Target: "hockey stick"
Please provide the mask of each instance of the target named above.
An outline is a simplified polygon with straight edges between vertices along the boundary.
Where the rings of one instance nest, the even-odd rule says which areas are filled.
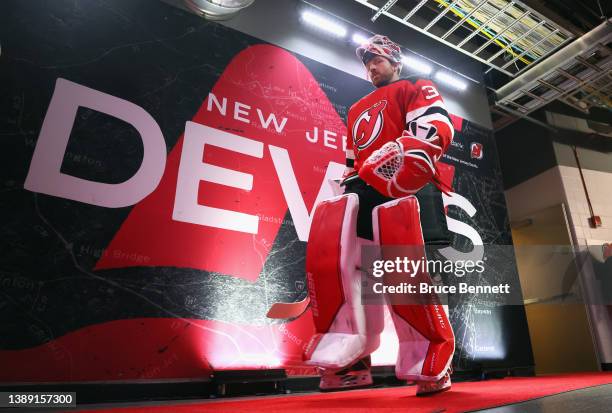
[[[283,302],[278,302],[273,304],[268,311],[267,316],[269,318],[278,319],[295,318],[301,316],[307,309],[309,305],[310,301],[310,297],[306,296],[303,300],[296,302],[287,303]]]

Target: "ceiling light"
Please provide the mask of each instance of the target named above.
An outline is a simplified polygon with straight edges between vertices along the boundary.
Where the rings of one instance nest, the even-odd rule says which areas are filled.
[[[366,43],[368,39],[367,37],[359,33],[355,33],[352,37],[352,41],[356,44],[360,45]]]
[[[418,73],[428,75],[432,72],[433,68],[428,64],[421,60],[410,56],[404,56],[402,59],[403,64],[410,70]]]
[[[207,19],[212,20],[226,20],[232,18],[241,10],[251,5],[255,0],[183,0],[183,2],[189,9]]]
[[[460,91],[464,91],[467,87],[467,83],[458,77],[445,72],[436,72],[435,79],[450,86],[451,86]]]
[[[318,28],[326,32],[334,35],[338,37],[345,37],[347,33],[346,28],[337,23],[330,19],[319,14],[309,11],[304,11],[301,16],[303,21],[308,24]]]

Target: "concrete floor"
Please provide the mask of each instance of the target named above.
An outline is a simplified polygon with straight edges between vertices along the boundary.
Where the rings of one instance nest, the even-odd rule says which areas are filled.
[[[612,412],[612,384],[604,385],[571,391],[555,395],[540,398],[491,409],[478,410],[479,413],[565,413],[579,413],[583,412],[587,413]]]

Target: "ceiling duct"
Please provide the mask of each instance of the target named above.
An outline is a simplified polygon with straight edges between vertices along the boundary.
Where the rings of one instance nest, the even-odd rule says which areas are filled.
[[[494,128],[498,130],[555,100],[561,101],[587,114],[593,106],[612,110],[612,18],[608,20],[546,59],[538,65],[500,88],[496,92],[497,101],[491,110],[502,115],[498,120],[494,120]]]
[[[190,10],[199,15],[209,20],[216,20],[216,21],[229,19],[235,16],[241,10],[251,5],[255,0],[182,0],[183,4]]]
[[[597,122],[589,119],[584,119],[553,112],[546,111],[546,115],[547,123],[558,128],[581,132],[582,133],[591,135],[596,134],[612,138],[612,126],[608,123]]]

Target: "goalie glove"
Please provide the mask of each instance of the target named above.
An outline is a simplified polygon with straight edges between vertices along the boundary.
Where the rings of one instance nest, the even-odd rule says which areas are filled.
[[[367,158],[358,172],[359,176],[368,184],[387,197],[398,198],[414,194],[429,182],[437,182],[437,174],[436,163],[442,154],[442,148],[426,140],[415,137],[405,130],[402,136],[394,141],[388,142],[379,149],[375,151]]]

